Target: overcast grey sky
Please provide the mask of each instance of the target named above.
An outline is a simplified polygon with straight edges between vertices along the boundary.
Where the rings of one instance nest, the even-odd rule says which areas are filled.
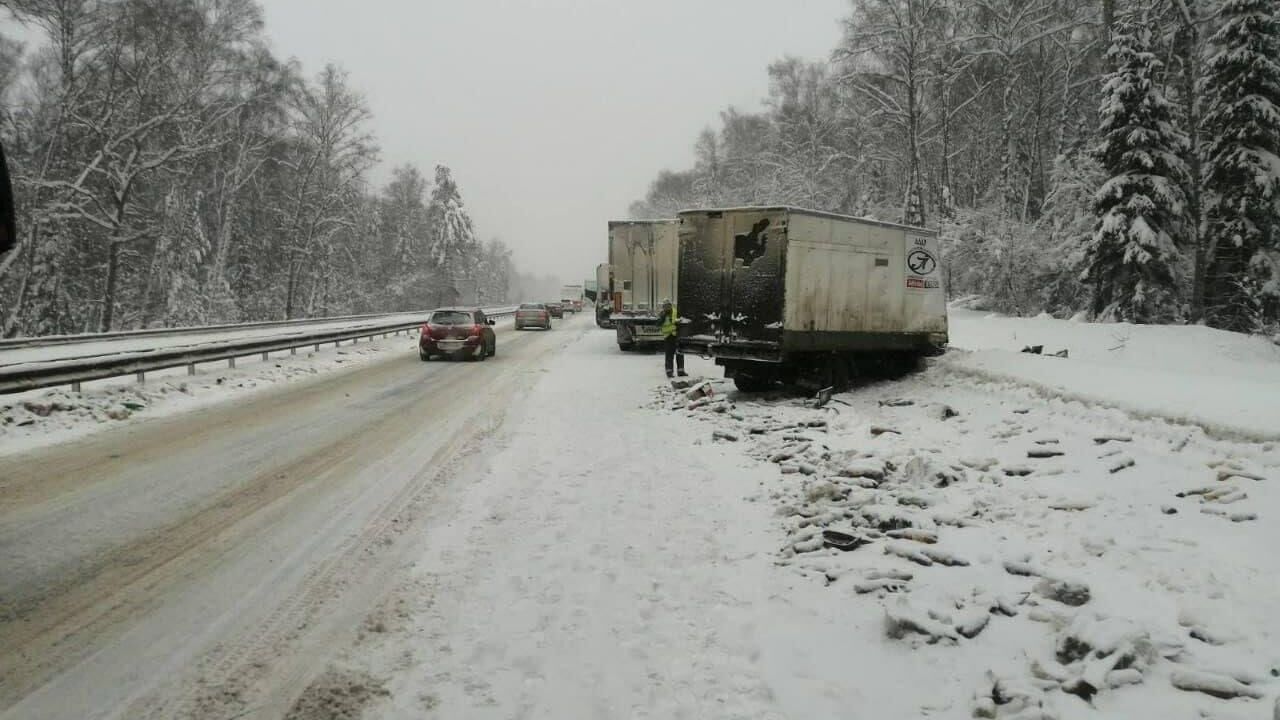
[[[785,54],[824,59],[836,44],[848,0],[363,0],[263,0],[268,32],[279,55],[297,57],[312,74],[330,60],[342,65],[369,101],[384,160],[374,179],[381,185],[393,163],[414,162],[429,176],[436,162],[452,167],[481,238],[500,237],[514,249],[520,270],[557,274],[566,282],[588,278],[605,258],[605,221],[622,216],[659,170],[690,165],[695,134],[729,104],[755,109],[767,91],[766,64]]]

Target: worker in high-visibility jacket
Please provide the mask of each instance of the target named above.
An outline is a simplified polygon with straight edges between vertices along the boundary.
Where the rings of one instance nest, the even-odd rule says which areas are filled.
[[[663,339],[665,354],[665,371],[668,378],[673,377],[673,359],[677,374],[681,377],[687,376],[684,365],[684,355],[678,351],[678,317],[672,302],[668,299],[663,299],[661,314],[661,331]]]

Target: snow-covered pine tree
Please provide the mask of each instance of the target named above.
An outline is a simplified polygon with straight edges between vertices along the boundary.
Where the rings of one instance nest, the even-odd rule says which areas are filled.
[[[442,306],[459,303],[463,300],[461,291],[470,269],[468,262],[473,258],[476,243],[471,219],[465,209],[456,182],[452,179],[450,169],[443,165],[436,165],[435,184],[428,209],[428,219],[431,235],[430,258],[439,276],[436,292],[436,306]]]
[[[1208,139],[1205,146],[1206,237],[1209,256],[1206,278],[1206,319],[1212,326],[1244,332],[1280,320],[1280,7],[1275,0],[1227,0],[1222,4],[1220,28],[1210,41],[1212,49],[1206,81],[1209,109],[1205,122]]]
[[[1096,152],[1107,178],[1094,196],[1094,210],[1098,219],[1086,253],[1083,280],[1092,286],[1091,310],[1097,318],[1145,323],[1174,321],[1180,316],[1175,268],[1184,209],[1183,187],[1188,175],[1182,156],[1187,140],[1172,124],[1173,111],[1155,79],[1163,66],[1151,50],[1151,34],[1147,23],[1131,19],[1116,26],[1108,56],[1112,70],[1105,78],[1100,110],[1102,143]]]

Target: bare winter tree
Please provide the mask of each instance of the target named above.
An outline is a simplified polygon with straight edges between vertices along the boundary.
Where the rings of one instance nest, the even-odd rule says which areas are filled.
[[[364,102],[341,69],[328,66],[310,83],[295,65],[278,61],[267,48],[260,8],[255,0],[0,0],[0,5],[39,36],[25,47],[0,39],[0,90],[6,101],[0,126],[13,174],[22,235],[0,266],[3,335],[88,331],[113,328],[245,320],[339,312],[423,309],[446,284],[479,286],[481,262],[503,287],[483,294],[505,299],[504,273],[512,275],[509,256],[471,241],[457,245],[445,269],[431,253],[433,235],[423,198],[434,191],[417,170],[403,169],[379,197],[367,191],[367,174],[378,158]],[[449,216],[455,227],[471,227],[464,207],[457,203]]]

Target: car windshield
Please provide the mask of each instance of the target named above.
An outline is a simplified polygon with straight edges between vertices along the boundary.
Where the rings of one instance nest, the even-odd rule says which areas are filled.
[[[453,326],[474,324],[474,319],[470,313],[463,311],[437,311],[431,317],[430,324],[435,325]]]
[[[519,310],[540,310],[545,309],[544,305],[540,304],[530,303],[526,303],[519,306]]]

